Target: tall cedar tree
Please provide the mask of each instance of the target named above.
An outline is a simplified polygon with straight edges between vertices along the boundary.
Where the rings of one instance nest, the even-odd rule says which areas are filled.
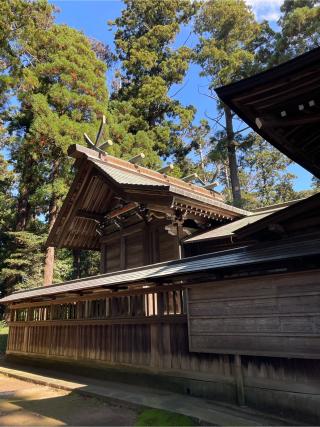
[[[34,39],[39,30],[45,30],[52,26],[54,7],[46,1],[42,0],[26,1],[28,0],[0,0],[0,8],[1,12],[0,17],[0,112],[5,113],[6,102],[16,87],[23,68],[28,61],[28,43]]]
[[[276,34],[275,53],[275,57],[278,62],[281,62],[302,54],[311,49],[320,46],[320,4],[319,0],[285,0],[280,8],[281,12],[281,16],[278,23],[280,25],[281,31]]]
[[[182,160],[185,154],[183,139],[194,116],[194,108],[190,106],[184,108],[169,92],[171,88],[174,92],[175,85],[182,83],[188,69],[192,51],[184,45],[175,49],[172,45],[176,38],[182,25],[188,24],[196,9],[196,3],[188,0],[124,0],[125,6],[120,17],[111,23],[116,27],[115,38],[116,53],[121,64],[121,68],[114,83],[114,92],[112,96],[111,108],[119,118],[118,127],[122,126],[125,130],[126,135],[120,134],[115,136],[116,141],[120,143],[119,137],[124,139],[124,143],[132,143],[137,151],[146,151],[149,158],[148,165],[153,166],[160,161],[155,153],[164,157],[174,155]]]
[[[71,144],[83,142],[83,131],[94,136],[100,119],[107,106],[107,93],[105,79],[106,66],[96,56],[92,49],[89,41],[82,33],[63,25],[53,25],[49,30],[37,33],[37,38],[29,47],[28,53],[30,61],[23,71],[18,98],[20,102],[19,110],[10,125],[21,137],[13,151],[17,171],[20,175],[17,231],[26,230],[34,215],[46,214],[49,230],[50,231],[56,219],[58,209],[69,185],[70,177],[70,162],[67,157],[67,149]],[[44,283],[51,284],[53,275],[54,248],[49,246],[46,251]]]
[[[246,4],[244,0],[209,0],[203,3],[195,23],[195,30],[199,37],[199,42],[196,49],[197,53],[197,61],[202,67],[201,75],[209,77],[210,81],[209,89],[228,84],[247,76],[250,69],[252,73],[252,66],[255,57],[254,42],[259,36],[261,32],[261,26],[257,23],[251,10]],[[225,122],[224,129],[233,200],[234,205],[241,205],[241,194],[236,151],[235,135],[233,123],[233,113],[226,104],[219,105],[223,112]]]

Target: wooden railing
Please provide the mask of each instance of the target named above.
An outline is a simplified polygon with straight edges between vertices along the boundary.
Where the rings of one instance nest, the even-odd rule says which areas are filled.
[[[186,301],[184,289],[152,290],[143,287],[140,291],[129,294],[125,292],[101,295],[94,297],[82,297],[72,300],[68,299],[59,301],[53,300],[45,304],[37,303],[21,304],[11,307],[10,318],[10,323],[23,322],[36,322],[78,320],[102,320],[122,318],[138,318],[172,316],[182,315],[186,314]]]

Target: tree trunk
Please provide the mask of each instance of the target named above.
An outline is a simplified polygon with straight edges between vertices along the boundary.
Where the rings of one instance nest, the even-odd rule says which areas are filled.
[[[53,281],[54,262],[55,254],[55,247],[47,247],[46,250],[44,270],[44,285],[51,285]],[[49,234],[56,220],[58,211],[58,201],[56,196],[53,192],[49,206],[49,224],[48,222],[49,227],[48,231]],[[59,162],[55,161],[53,166],[52,177],[52,183],[57,176],[58,176],[58,172]]]
[[[226,129],[227,143],[228,159],[230,175],[233,202],[235,206],[241,206],[241,194],[239,177],[238,168],[235,145],[233,126],[232,119],[232,112],[228,106],[224,105]]]
[[[80,270],[80,251],[75,249],[72,251],[73,259],[73,273],[72,275],[73,279],[79,279],[81,275]]]
[[[44,286],[51,285],[53,282],[54,261],[55,253],[55,248],[51,246],[46,248],[45,262],[44,271]]]
[[[44,285],[51,285],[53,281],[54,262],[55,252],[55,248],[51,246],[46,248],[45,262],[44,269]],[[53,196],[50,204],[49,211],[49,234],[55,222],[57,215],[57,201],[55,197]]]
[[[31,208],[29,202],[29,192],[28,188],[24,188],[26,189],[20,190],[20,194],[18,200],[17,212],[16,223],[16,231],[22,231],[26,230],[30,217]]]
[[[24,166],[21,173],[19,193],[17,210],[16,221],[16,231],[25,231],[30,221],[31,211],[31,207],[29,201],[30,196],[34,188],[35,188],[34,177],[32,173],[34,164],[34,161],[27,156],[26,156],[24,160]]]

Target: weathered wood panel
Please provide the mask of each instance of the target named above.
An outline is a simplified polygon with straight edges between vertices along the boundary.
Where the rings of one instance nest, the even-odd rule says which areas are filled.
[[[132,225],[108,236],[104,236],[101,240],[101,272],[111,272],[124,269],[138,267],[143,265],[177,259],[179,256],[179,247],[177,237],[169,234],[165,227],[170,222],[163,220],[155,221],[151,224],[146,224],[143,222]]]
[[[141,266],[145,264],[145,251],[146,249],[144,243],[144,232],[141,232],[125,237],[125,268],[132,268]]]
[[[121,269],[120,250],[121,249],[120,244],[120,239],[118,239],[114,241],[109,243],[105,246],[105,253],[104,257],[105,261],[105,269],[104,267],[105,272],[108,272],[117,271]]]
[[[169,235],[167,231],[165,231],[164,227],[159,229],[158,237],[159,253],[159,257],[157,261],[159,262],[163,262],[171,260],[179,258],[178,257],[178,246],[177,237],[175,236]]]
[[[209,353],[217,353],[314,358],[320,358],[320,272],[307,272],[294,275],[283,275],[233,280],[201,285],[188,289],[188,300],[189,346],[190,351]]]
[[[21,326],[11,325],[7,350],[7,354],[25,354],[49,357],[55,357],[72,360],[90,360],[106,362],[111,364],[179,371],[192,372],[196,375],[205,373],[207,377],[217,375],[229,377],[232,373],[232,361],[222,356],[193,354],[188,351],[188,335],[186,319],[181,322],[175,322],[171,319],[160,323],[138,324],[99,324],[99,320],[93,325],[67,324],[59,325],[53,324],[47,325],[43,321],[40,326]]]

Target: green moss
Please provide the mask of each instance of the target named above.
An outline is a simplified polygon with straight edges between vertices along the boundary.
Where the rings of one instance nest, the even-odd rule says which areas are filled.
[[[135,425],[136,427],[151,426],[196,426],[195,422],[190,418],[184,415],[179,414],[162,410],[152,409],[145,410],[139,415]]]

